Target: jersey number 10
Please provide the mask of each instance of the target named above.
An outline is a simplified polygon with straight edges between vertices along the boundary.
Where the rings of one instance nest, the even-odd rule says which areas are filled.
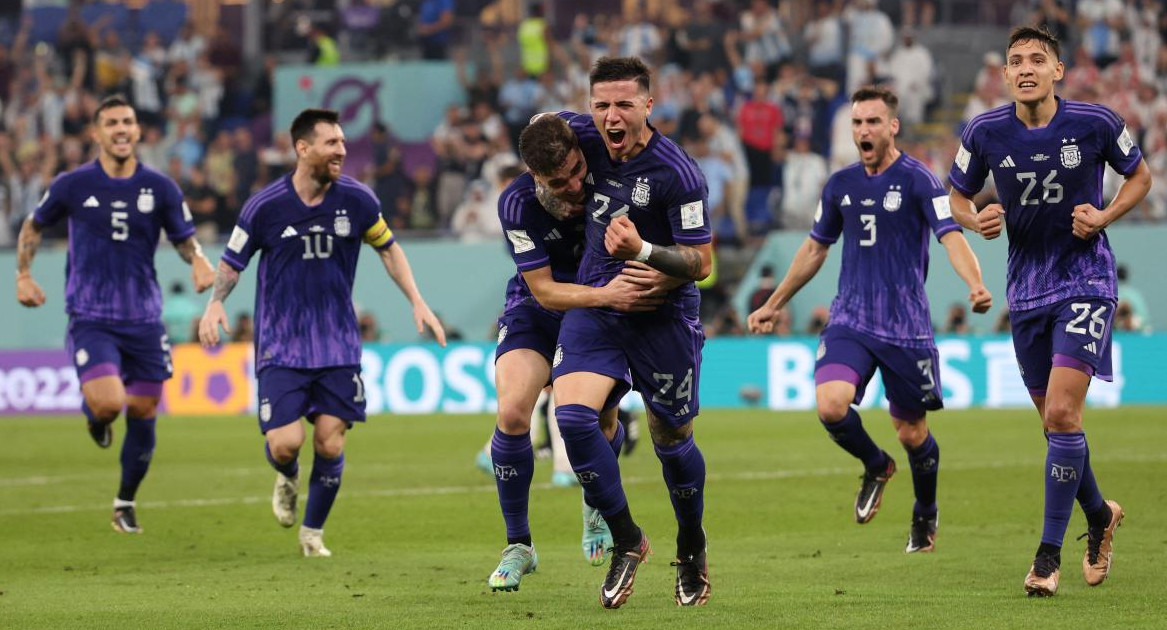
[[[304,245],[304,252],[302,256],[303,260],[314,259],[323,259],[331,257],[333,242],[333,237],[330,235],[314,234],[316,235],[300,235]]]

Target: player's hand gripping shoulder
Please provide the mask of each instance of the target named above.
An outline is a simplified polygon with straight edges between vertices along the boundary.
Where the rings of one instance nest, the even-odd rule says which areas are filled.
[[[1087,203],[1076,205],[1073,211],[1073,217],[1072,232],[1075,237],[1085,240],[1090,240],[1102,231],[1108,224],[1106,213],[1098,209],[1092,204]]]
[[[642,263],[629,260],[620,274],[614,277],[600,290],[604,292],[604,304],[612,309],[623,312],[641,312],[652,311],[664,303],[666,295],[674,279]]]
[[[976,215],[977,227],[977,232],[988,241],[997,238],[1001,233],[1004,227],[1004,217],[1005,211],[1002,205],[997,203],[987,205]]]

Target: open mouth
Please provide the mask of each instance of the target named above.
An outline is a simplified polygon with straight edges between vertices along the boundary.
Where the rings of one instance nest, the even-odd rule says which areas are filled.
[[[873,143],[869,141],[860,141],[859,146],[861,152],[866,153],[873,151],[874,147]]]
[[[610,146],[615,148],[622,147],[627,133],[623,130],[611,129],[606,131]]]
[[[1023,81],[1018,84],[1019,89],[1032,89],[1037,87],[1036,82],[1032,81]]]

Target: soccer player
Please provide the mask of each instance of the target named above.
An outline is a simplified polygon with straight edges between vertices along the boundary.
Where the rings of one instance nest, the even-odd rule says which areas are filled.
[[[345,138],[335,110],[305,109],[292,122],[291,135],[297,155],[295,170],[264,188],[246,202],[217,270],[213,295],[200,322],[199,337],[205,347],[219,342],[219,325],[230,333],[223,302],[238,282],[239,275],[255,253],[262,252],[255,306],[255,351],[259,406],[259,428],[265,436],[265,457],[277,472],[272,505],[277,521],[286,528],[294,525],[299,481],[298,454],[306,436],[301,416],[313,424],[314,457],[304,518],[299,533],[300,550],[307,557],[332,555],[323,543],[323,526],[340,487],[345,462],[343,452],[346,431],[365,418],[365,395],[360,373],[361,341],[352,301],[352,289],[362,241],[376,249],[390,277],[410,302],[419,334],[428,325],[439,344],[445,346],[445,331],[418,291],[406,256],[383,219],[377,197],[364,185],[340,172],[346,155]]]
[[[122,96],[110,96],[100,103],[94,115],[93,141],[100,147],[97,160],[56,177],[35,211],[22,225],[18,242],[17,298],[24,307],[43,306],[46,294],[31,276],[31,265],[42,238],[42,230],[67,217],[69,225],[69,250],[66,284],[66,311],[69,317],[67,346],[73,357],[83,395],[82,412],[86,417],[89,434],[100,447],[107,448],[112,444],[112,423],[126,408],[126,434],[121,448],[121,482],[113,506],[112,527],[119,532],[141,533],[135,509],[136,493],[149,468],[156,442],[156,415],[163,384],[172,374],[169,342],[161,318],[161,295],[152,261],[163,229],[181,257],[192,267],[192,282],[199,292],[209,287],[215,274],[194,236],[192,218],[178,186],[166,176],[140,163],[134,153],[141,134],[135,111]]]
[[[1113,534],[1125,515],[1117,502],[1103,499],[1092,469],[1081,416],[1092,376],[1111,381],[1111,328],[1116,305],[1115,260],[1104,230],[1142,200],[1151,186],[1151,173],[1122,118],[1106,107],[1061,99],[1054,94],[1054,83],[1064,77],[1058,41],[1046,30],[1024,27],[1011,32],[1002,74],[1015,102],[984,113],[969,122],[950,173],[952,211],[957,222],[991,240],[1008,230],[1007,294],[1013,339],[1021,376],[1042,419],[1047,439],[1043,534],[1036,555],[1023,587],[1030,596],[1056,595],[1060,574],[1060,552],[1075,499],[1087,515],[1088,537],[1082,568],[1086,582],[1093,587],[1105,581],[1111,565]],[[1001,202],[976,210],[970,200],[981,188],[991,170]],[[1126,178],[1107,206],[1102,197],[1102,176],[1108,164]]]
[[[528,518],[529,492],[535,460],[530,435],[532,413],[541,392],[550,381],[553,356],[565,309],[606,306],[622,312],[647,312],[664,302],[659,292],[652,290],[654,280],[664,278],[650,269],[628,268],[605,285],[596,287],[574,284],[586,227],[581,214],[586,193],[583,181],[589,172],[577,139],[565,120],[551,114],[537,117],[520,135],[520,155],[531,170],[515,179],[501,195],[497,209],[518,272],[507,284],[505,312],[500,316],[495,378],[498,395],[498,422],[491,441],[491,458],[507,533],[507,544],[498,567],[487,580],[492,590],[518,590],[522,576],[535,570],[538,560],[531,539]],[[601,565],[613,540],[600,512],[584,502],[582,546],[586,557],[592,565]],[[626,435],[617,418],[617,404],[629,387],[625,378],[601,413],[602,431],[613,453],[619,454]]]
[[[829,324],[821,333],[815,372],[817,408],[820,420],[834,442],[863,463],[864,471],[854,505],[855,520],[862,525],[871,521],[879,510],[885,486],[896,471],[896,461],[870,438],[853,403],[859,402],[876,369],[880,369],[893,424],[911,467],[915,498],[905,553],[933,551],[938,523],[937,486],[940,450],[927,425],[926,413],[943,408],[938,356],[925,287],[929,258],[929,231],[942,243],[952,266],[968,286],[971,309],[980,314],[991,308],[991,296],[983,284],[978,262],[950,212],[947,194],[940,181],[920,162],[896,148],[898,97],[885,87],[865,87],[852,94],[852,135],[861,160],[832,174],[824,187],[811,232],[796,254],[784,278],[764,304],[747,317],[751,333],[770,334],[782,308],[820,269],[832,246],[843,234],[844,242],[837,294],[831,306]]]
[[[556,414],[572,466],[589,502],[599,510],[613,533],[614,553],[599,596],[603,607],[618,608],[631,594],[637,569],[650,553],[649,540],[633,520],[622,485],[617,460],[597,421],[624,375],[630,373],[634,387],[644,395],[651,435],[678,523],[675,599],[678,605],[703,605],[710,594],[703,518],[705,462],[693,438],[693,419],[697,416],[700,354],[704,338],[698,315],[700,297],[694,282],[709,275],[712,251],[705,180],[697,165],[684,151],[646,122],[652,109],[648,68],[638,58],[600,58],[591,71],[590,116],[561,112],[576,134],[590,170],[585,209],[586,241],[577,282],[600,287],[620,272],[627,260],[637,260],[684,282],[668,294],[665,304],[650,313],[623,314],[600,308],[574,309],[565,314],[553,362]]]

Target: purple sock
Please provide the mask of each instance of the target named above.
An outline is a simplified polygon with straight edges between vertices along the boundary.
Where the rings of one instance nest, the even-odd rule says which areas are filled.
[[[1075,500],[1082,478],[1087,449],[1084,433],[1049,433],[1048,438],[1048,447],[1046,461],[1044,523],[1042,543],[1057,546],[1062,545]]]
[[[597,508],[604,517],[614,515],[627,507],[627,500],[622,487],[619,467],[612,446],[600,430],[597,411],[584,405],[571,404],[556,406],[556,417],[572,468],[580,482],[588,503]]]
[[[506,527],[508,544],[521,543],[531,545],[531,539],[528,516],[529,494],[534,472],[534,455],[529,432],[518,435],[508,435],[496,428],[491,441],[491,454],[499,501]]]
[[[140,483],[147,473],[156,443],[155,426],[156,418],[139,419],[127,417],[125,435],[120,456],[122,470],[121,481],[117,498],[126,501],[133,501]]]
[[[940,450],[932,434],[930,432],[923,443],[915,449],[906,449],[912,473],[912,477],[915,495],[915,503],[913,510],[914,515],[929,516],[934,515],[937,510],[936,499]]]
[[[874,443],[863,427],[861,419],[857,411],[853,408],[849,408],[847,414],[841,421],[833,423],[822,422],[832,439],[842,448],[863,462],[864,466],[869,470],[876,470],[886,465],[886,457],[882,450]]]
[[[624,427],[621,423],[617,422],[616,427],[616,432],[609,443],[614,454],[618,458],[621,452],[625,440],[626,434]]]
[[[291,478],[295,477],[299,471],[298,458],[294,457],[288,463],[281,463],[276,460],[270,451],[270,447],[265,440],[264,449],[266,459],[273,468],[286,477]]]
[[[662,465],[662,472],[670,497],[678,524],[678,547],[681,556],[699,553],[704,545],[704,537],[701,529],[704,503],[704,487],[706,475],[706,467],[702,453],[695,443],[694,437],[690,435],[686,440],[671,446],[662,446],[654,444],[654,449]]]
[[[1085,447],[1085,454],[1081,481],[1076,496],[1077,501],[1088,517],[1099,513],[1104,505],[1104,499],[1100,491],[1091,466],[1089,446],[1083,433],[1083,440]]]
[[[344,457],[343,453],[334,459],[325,458],[316,453],[310,477],[308,495],[303,522],[303,526],[314,529],[322,529],[340,488],[344,465]]]

